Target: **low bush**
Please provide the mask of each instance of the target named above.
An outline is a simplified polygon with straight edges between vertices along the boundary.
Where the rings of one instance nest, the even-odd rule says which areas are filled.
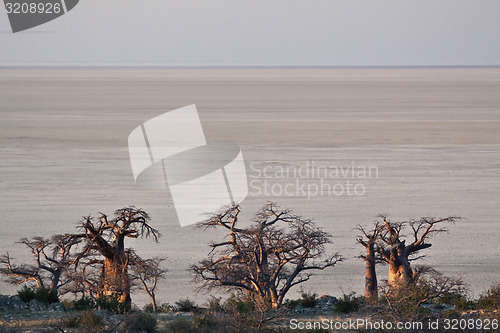
[[[62,320],[62,326],[68,328],[75,328],[79,326],[80,324],[80,317],[70,317]]]
[[[149,313],[154,313],[154,309],[152,304],[150,303],[145,305],[144,304],[143,311]]]
[[[140,311],[132,313],[125,318],[125,326],[128,332],[146,332],[148,333],[155,332],[157,327],[157,320],[155,316],[149,313]]]
[[[88,331],[93,332],[98,332],[102,330],[104,325],[103,320],[100,316],[97,315],[94,311],[90,310],[87,310],[83,311],[78,321],[79,325]]]
[[[477,306],[479,309],[490,310],[496,310],[500,309],[500,283],[497,283],[488,290],[485,294],[481,295],[477,302]]]
[[[95,304],[98,309],[108,311],[113,314],[122,314],[127,312],[130,311],[130,305],[127,305],[120,302],[117,297],[109,296],[101,296],[95,300]]]
[[[157,306],[157,312],[162,313],[166,313],[172,311],[173,311],[173,306],[168,303],[162,303],[161,305]]]
[[[213,296],[211,296],[209,300],[207,302],[207,309],[212,312],[219,312],[223,311],[223,309],[222,298],[218,298]]]
[[[172,321],[168,323],[167,327],[167,331],[173,333],[199,333],[203,332],[200,329],[196,328],[192,320],[183,318],[179,318]]]
[[[299,306],[301,306],[307,308],[313,308],[316,306],[317,302],[317,297],[318,295],[316,293],[306,292],[301,291],[301,298],[293,300],[287,299],[283,304],[286,308],[293,309]]]
[[[222,306],[224,312],[228,313],[232,312],[243,313],[252,313],[255,309],[255,302],[249,297],[240,293],[232,293],[230,297],[226,300]]]
[[[356,297],[356,296],[355,292],[352,292],[348,294],[344,294],[342,298],[338,299],[338,301],[335,305],[335,310],[342,313],[349,313],[354,312],[359,310],[362,301],[362,297]]]
[[[55,292],[48,288],[37,288],[35,292],[35,299],[40,302],[42,302],[48,304],[59,302],[59,298],[57,294],[57,292]]]
[[[77,310],[90,310],[95,308],[96,306],[96,304],[93,298],[86,296],[82,296],[81,298],[73,302],[73,306],[72,307]]]
[[[17,291],[17,294],[23,302],[27,302],[26,303],[34,299],[36,294],[34,288],[31,288],[25,285],[22,289]]]
[[[23,302],[29,302],[32,300],[36,300],[48,304],[59,302],[59,297],[58,299],[57,293],[53,292],[48,288],[37,288],[25,286],[17,292],[17,294]]]
[[[182,299],[176,302],[175,301],[174,311],[185,312],[193,312],[197,310],[198,308],[195,303],[190,300],[187,297],[186,299]]]
[[[448,277],[432,269],[421,270],[421,274],[416,275],[415,279],[406,285],[402,286],[383,286],[380,294],[383,301],[377,303],[365,302],[363,305],[366,311],[376,313],[385,319],[395,321],[420,321],[431,318],[451,318],[459,315],[457,305],[454,310],[445,305],[451,305],[460,304],[464,307],[468,306],[466,296],[466,291],[461,278]]]
[[[319,296],[315,293],[307,292],[302,292],[301,295],[301,299],[299,299],[299,305],[300,305],[307,308],[313,308],[316,306],[317,302],[317,296]]]

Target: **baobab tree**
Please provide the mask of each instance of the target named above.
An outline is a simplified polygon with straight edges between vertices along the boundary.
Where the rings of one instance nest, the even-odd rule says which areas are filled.
[[[201,229],[216,228],[225,230],[227,240],[210,244],[212,249],[207,258],[192,266],[195,277],[195,281],[203,283],[201,289],[221,288],[238,289],[246,292],[259,302],[267,302],[274,308],[278,308],[282,303],[286,294],[292,287],[309,280],[311,271],[332,267],[342,260],[341,256],[337,253],[324,257],[325,245],[329,243],[331,235],[316,227],[314,221],[292,214],[290,210],[280,210],[275,203],[267,203],[255,216],[254,223],[250,226],[245,228],[239,226],[240,205],[234,204],[221,212],[198,224]]]
[[[8,252],[0,258],[0,273],[5,277],[7,281],[13,284],[20,284],[31,281],[35,282],[38,289],[47,289],[52,293],[57,294],[60,288],[70,282],[66,279],[63,279],[63,275],[67,272],[68,266],[72,264],[73,258],[70,251],[81,241],[69,234],[62,235],[58,234],[48,238],[38,236],[30,239],[26,238],[22,238],[19,242],[29,248],[32,255],[32,263],[18,265],[13,263]]]
[[[74,235],[75,237],[84,239],[86,242],[84,247],[78,256],[77,265],[81,264],[85,267],[90,267],[97,264],[102,264],[99,280],[99,296],[110,296],[117,299],[121,303],[128,307],[131,303],[130,292],[131,282],[129,278],[128,270],[131,263],[131,258],[134,254],[132,250],[125,248],[125,238],[152,237],[156,243],[159,236],[159,232],[149,224],[150,218],[146,212],[132,206],[116,210],[114,218],[109,219],[107,215],[103,213],[96,219],[91,216],[87,216],[81,221],[79,226],[83,233]],[[85,285],[85,276],[82,276],[82,283],[81,287]],[[103,258],[96,257],[95,253],[99,253]],[[85,260],[90,256],[91,260]]]
[[[378,296],[378,284],[376,270],[376,264],[379,263],[384,262],[377,251],[377,242],[383,230],[383,226],[379,222],[375,222],[372,229],[368,231],[361,224],[357,229],[363,234],[356,239],[358,243],[365,247],[366,253],[359,256],[365,261],[366,266],[365,269],[365,284],[364,295],[366,298],[370,298]]]
[[[396,287],[407,286],[413,278],[415,272],[409,262],[423,257],[421,256],[415,257],[419,251],[429,248],[433,245],[427,242],[435,234],[447,231],[447,229],[440,227],[443,223],[457,221],[460,217],[452,216],[438,219],[422,217],[418,220],[413,220],[401,222],[391,222],[387,220],[386,216],[383,216],[383,231],[380,233],[377,251],[380,255],[389,265],[388,284],[392,287]],[[410,242],[408,245],[402,233],[408,226],[411,229]]]

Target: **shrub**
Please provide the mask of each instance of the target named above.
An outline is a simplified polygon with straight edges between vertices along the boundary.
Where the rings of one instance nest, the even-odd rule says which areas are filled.
[[[499,309],[500,307],[500,283],[498,283],[493,286],[484,294],[480,296],[477,303],[477,307],[481,309],[492,310]]]
[[[22,289],[17,291],[17,295],[21,298],[22,301],[27,303],[28,302],[34,299],[35,299],[36,292],[35,292],[34,288],[27,287],[26,284]]]
[[[438,297],[435,301],[436,304],[443,305],[453,305],[455,310],[465,310],[472,309],[474,306],[474,302],[469,300],[468,300],[466,296],[459,293],[444,293],[442,296]]]
[[[183,318],[179,318],[181,319],[176,319],[168,323],[167,327],[167,331],[173,333],[198,333],[201,331],[200,330],[196,328],[191,320]]]
[[[224,302],[223,307],[224,312],[252,313],[255,309],[254,303],[250,297],[244,295],[240,292],[236,293],[232,293],[230,297]]]
[[[386,319],[396,321],[419,321],[430,318],[450,317],[458,315],[458,312],[446,310],[441,304],[449,304],[448,301],[456,301],[465,306],[467,301],[465,298],[465,289],[460,278],[447,277],[436,271],[431,269],[427,269],[417,276],[408,285],[402,286],[384,286],[381,295],[384,301],[378,304],[371,304],[365,303],[366,311],[370,306],[374,307],[373,310]]]
[[[71,317],[64,319],[62,322],[63,326],[69,328],[75,328],[79,326],[80,324],[80,318],[78,317]]]
[[[59,298],[56,292],[48,288],[37,288],[35,292],[35,299],[40,302],[42,302],[48,304],[59,302]]]
[[[209,311],[216,312],[221,312],[223,309],[223,305],[221,299],[213,296],[211,296],[209,300],[207,302],[207,308]]]
[[[198,309],[198,308],[195,303],[186,298],[187,299],[182,299],[176,302],[175,303],[174,309],[175,311],[184,312],[192,312]]]
[[[155,332],[157,327],[157,320],[155,316],[149,313],[138,311],[126,317],[125,322],[125,326],[128,332]]]
[[[98,331],[102,330],[103,326],[103,319],[91,310],[85,310],[87,311],[83,311],[79,319],[79,322],[80,326],[84,327],[87,331]]]
[[[168,303],[162,303],[161,305],[157,306],[157,311],[160,313],[165,313],[169,312],[173,310],[173,307]]]
[[[337,300],[339,301],[335,304],[335,310],[342,313],[349,313],[353,312],[358,311],[361,303],[361,299],[360,297],[356,297],[355,292],[350,292],[352,293],[346,294],[344,293],[343,297]]]
[[[143,311],[149,313],[154,313],[153,305],[150,303],[145,305],[144,304]]]
[[[120,302],[117,297],[111,296],[102,296],[95,300],[95,303],[98,309],[108,311],[113,314],[122,314],[127,312],[130,311],[130,305],[127,305]]]
[[[317,302],[317,297],[318,295],[316,293],[306,292],[301,291],[301,298],[299,299],[293,300],[287,299],[283,304],[285,307],[293,309],[300,305],[301,306],[307,308],[313,308],[316,306]]]
[[[306,293],[307,292],[302,292],[301,295],[301,299],[299,299],[299,305],[300,305],[307,308],[313,308],[316,306],[317,300],[317,296],[319,296],[315,293],[310,293],[312,292]]]
[[[34,299],[35,300],[48,304],[52,303],[59,302],[59,299],[56,292],[52,292],[49,288],[37,288],[24,286],[22,289],[17,292],[17,294],[23,302],[29,302]]]
[[[201,331],[205,331],[209,330],[214,329],[218,326],[218,319],[215,314],[211,313],[203,313],[201,314],[195,315],[193,318],[193,323],[196,328]]]
[[[75,309],[80,310],[87,310],[94,309],[96,306],[96,304],[93,298],[87,296],[83,296],[78,300],[74,301],[73,306]]]

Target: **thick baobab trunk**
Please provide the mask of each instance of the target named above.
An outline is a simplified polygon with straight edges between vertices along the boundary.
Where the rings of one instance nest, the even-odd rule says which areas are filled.
[[[369,244],[367,248],[367,255],[365,259],[366,264],[365,273],[365,286],[364,295],[366,298],[370,298],[378,296],[378,288],[376,272],[376,260],[375,255],[374,244]]]
[[[405,245],[402,241],[402,243],[395,244],[391,250],[391,256],[389,262],[389,270],[388,281],[389,285],[393,288],[403,287],[407,286],[410,282],[413,276],[413,271],[408,260],[408,255],[406,252]]]
[[[130,283],[128,275],[127,264],[125,255],[121,256],[116,256],[112,258],[106,258],[103,271],[103,295],[115,297],[120,303],[129,306],[131,305],[130,288]]]

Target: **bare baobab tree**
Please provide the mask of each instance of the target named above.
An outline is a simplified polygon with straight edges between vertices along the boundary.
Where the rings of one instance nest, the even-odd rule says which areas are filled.
[[[415,257],[420,250],[427,249],[433,245],[427,242],[432,236],[438,233],[447,231],[447,229],[440,227],[443,223],[450,222],[454,222],[461,218],[453,216],[438,219],[434,218],[422,218],[418,220],[413,220],[401,222],[389,222],[383,215],[383,229],[379,237],[380,241],[378,245],[377,251],[381,256],[389,265],[389,269],[388,282],[390,287],[407,286],[413,278],[415,273],[410,264],[410,260],[415,260],[421,258],[422,256]],[[410,241],[408,245],[402,233],[408,226],[411,230]]]
[[[372,229],[366,230],[361,224],[357,229],[363,234],[357,238],[357,242],[366,248],[366,253],[360,256],[365,262],[366,266],[365,271],[365,284],[364,295],[366,298],[370,298],[378,296],[378,284],[376,270],[376,264],[379,263],[384,262],[377,251],[377,243],[384,227],[379,222],[375,222]]]
[[[132,206],[116,210],[113,219],[102,213],[96,220],[91,216],[85,217],[79,224],[84,233],[75,235],[75,237],[85,239],[86,243],[79,255],[76,263],[77,267],[83,264],[83,268],[90,269],[94,266],[101,264],[101,270],[99,278],[98,288],[99,296],[111,296],[115,298],[122,304],[127,305],[131,304],[130,292],[131,282],[129,278],[128,270],[131,263],[131,256],[134,255],[132,250],[125,248],[125,238],[152,237],[157,242],[160,233],[149,224],[150,217],[145,211]],[[89,284],[84,275],[81,276],[80,287],[84,287]],[[96,256],[97,253],[103,257]],[[78,269],[74,272],[78,273]]]
[[[6,277],[7,281],[13,284],[21,284],[30,281],[34,281],[39,289],[47,288],[52,293],[57,294],[60,288],[66,285],[69,281],[63,277],[72,261],[71,251],[75,245],[79,244],[80,240],[69,234],[57,235],[47,238],[37,236],[30,239],[26,238],[22,238],[19,242],[29,248],[33,257],[32,263],[17,265],[13,263],[8,252],[0,258],[0,273]]]
[[[239,289],[253,296],[255,300],[267,302],[274,308],[278,308],[282,303],[287,292],[294,286],[309,280],[311,271],[324,269],[333,266],[342,260],[341,256],[337,253],[322,258],[325,251],[325,245],[329,243],[331,235],[316,227],[313,221],[293,214],[288,210],[280,210],[276,204],[268,203],[255,216],[254,222],[251,226],[244,228],[239,226],[240,205],[234,205],[200,223],[199,228],[219,228],[225,230],[227,240],[211,244],[212,250],[209,254],[208,258],[192,266],[195,276],[195,281],[203,282],[202,288],[222,288]]]

